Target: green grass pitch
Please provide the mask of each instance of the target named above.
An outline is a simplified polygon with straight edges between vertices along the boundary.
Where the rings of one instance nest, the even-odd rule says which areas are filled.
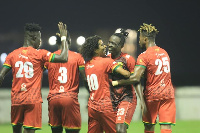
[[[172,132],[175,133],[200,133],[200,120],[198,121],[177,121],[175,126],[172,126]],[[131,122],[130,127],[129,125],[128,133],[143,133],[144,131],[143,123],[141,122]],[[12,133],[12,126],[9,124],[0,124],[0,132],[3,133]],[[42,130],[39,130],[35,132],[37,133],[51,133],[50,127],[46,124],[43,124],[42,126]],[[80,132],[81,133],[87,133],[87,123],[82,123],[82,128]],[[160,133],[159,126],[159,124],[156,125],[155,133]]]

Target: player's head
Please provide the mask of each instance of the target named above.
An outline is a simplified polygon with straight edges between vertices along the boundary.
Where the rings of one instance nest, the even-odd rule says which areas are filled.
[[[66,40],[69,47],[71,46],[71,39],[68,29],[67,31],[67,35]],[[59,47],[61,44],[61,37],[56,34],[56,43]]]
[[[114,33],[109,39],[108,45],[108,49],[110,53],[116,53],[121,52],[121,48],[123,48],[125,43],[125,41],[129,33],[127,32],[123,29],[119,30],[122,32],[118,33]]]
[[[105,56],[106,49],[105,45],[104,45],[102,40],[100,36],[95,35],[95,36],[88,37],[85,42],[82,46],[80,50],[80,54],[81,53],[83,57],[86,62],[91,60],[94,56]]]
[[[29,46],[30,45],[37,49],[41,44],[41,34],[40,30],[41,32],[41,28],[38,24],[32,23],[27,23],[24,28],[25,36],[24,34],[25,38],[25,41],[27,41],[26,44],[27,42]]]
[[[157,35],[159,31],[151,24],[142,23],[144,24],[142,25],[141,25],[139,30],[138,30],[140,33],[139,40],[139,44],[142,49],[145,49],[147,44],[150,42],[155,42],[156,33]]]

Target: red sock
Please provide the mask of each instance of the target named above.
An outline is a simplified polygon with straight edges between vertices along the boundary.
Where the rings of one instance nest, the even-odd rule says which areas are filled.
[[[172,133],[172,130],[170,129],[161,129],[161,133]]]
[[[144,133],[154,133],[154,131],[146,131],[145,129]]]

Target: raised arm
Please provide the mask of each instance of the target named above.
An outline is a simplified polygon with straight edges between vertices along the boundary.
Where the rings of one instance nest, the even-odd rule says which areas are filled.
[[[5,76],[6,76],[6,75],[11,69],[12,68],[2,67],[1,71],[0,72],[0,86],[1,86]]]
[[[133,75],[130,76],[129,79],[124,79],[116,81],[112,81],[112,85],[114,86],[121,85],[127,85],[139,83],[141,78],[144,73],[146,68],[141,66],[135,66]]]
[[[69,61],[68,60],[68,45],[66,40],[67,34],[67,28],[66,24],[64,24],[61,22],[59,22],[58,26],[60,33],[61,34],[57,34],[61,37],[62,48],[61,46],[61,53],[60,55],[56,54],[54,55],[54,59],[51,61],[55,63],[58,62],[62,62],[60,63],[65,62]]]

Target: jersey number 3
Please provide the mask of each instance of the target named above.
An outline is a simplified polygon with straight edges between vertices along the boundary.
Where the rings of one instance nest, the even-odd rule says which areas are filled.
[[[25,76],[27,78],[32,78],[34,74],[33,65],[31,62],[27,62],[23,63],[22,61],[18,61],[15,63],[15,67],[19,67],[19,69],[16,75],[16,78],[21,78]],[[23,75],[23,71],[24,69],[24,73]]]
[[[167,73],[171,72],[170,71],[170,68],[168,58],[167,57],[163,57],[161,61],[161,59],[156,59],[155,61],[155,65],[159,66],[158,67],[155,73],[155,75],[159,75],[162,74],[163,71]],[[163,70],[162,72],[162,68],[163,66]]]

